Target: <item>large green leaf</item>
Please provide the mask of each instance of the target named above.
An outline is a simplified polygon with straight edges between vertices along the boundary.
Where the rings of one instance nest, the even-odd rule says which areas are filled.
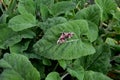
[[[50,72],[52,73],[49,73],[45,79],[46,80],[61,80],[60,75],[59,77],[59,73],[55,72]]]
[[[95,54],[80,58],[80,59],[75,61],[74,63],[75,65],[79,65],[83,66],[86,70],[91,70],[104,73],[106,74],[109,70],[111,66],[110,63],[110,56],[111,58],[110,54],[111,56],[110,47],[108,45],[104,44],[97,46],[96,49],[96,53]]]
[[[38,71],[34,68],[28,59],[28,58],[22,55],[18,54],[5,54],[3,59],[0,60],[0,67],[4,69],[2,73],[0,75],[0,80],[40,80],[40,76]]]
[[[35,33],[30,30],[24,30],[19,32],[15,32],[9,28],[5,25],[1,24],[0,29],[0,34],[3,34],[1,35],[0,36],[0,48],[4,49],[9,47],[10,46],[11,46],[21,41],[23,37],[24,38],[33,38],[35,35]]]
[[[105,75],[101,73],[92,71],[86,71],[82,68],[84,67],[74,65],[70,68],[67,68],[68,73],[72,76],[77,78],[79,80],[113,80],[111,79]]]
[[[45,31],[53,26],[58,25],[56,24],[60,24],[68,21],[63,17],[52,17],[54,18],[49,18],[45,21],[40,23],[40,28],[44,31]]]
[[[19,0],[18,6],[18,10],[21,14],[30,13],[34,15],[35,15],[35,5],[33,0]]]
[[[36,18],[31,14],[21,14],[23,15],[18,15],[9,20],[8,27],[14,30],[15,31],[22,31],[22,30],[30,28],[36,26]]]
[[[58,2],[53,5],[50,9],[51,14],[55,16],[59,15],[68,11],[75,9],[75,5],[76,7],[75,3],[74,3],[71,1],[60,1],[62,2]]]
[[[85,77],[84,75],[84,80],[113,80],[108,77],[102,74],[102,73],[90,71],[85,71],[85,75],[84,73]]]
[[[106,73],[108,72],[111,66],[110,61],[111,53],[109,45],[103,44],[105,45],[101,45],[97,47],[96,48],[96,53],[95,54],[88,57],[88,61],[92,61],[88,63],[90,64],[86,67],[90,70],[99,71],[99,72]],[[103,65],[104,65],[104,66],[103,67]],[[98,70],[98,68],[99,68],[99,69]]]
[[[89,29],[87,21],[83,20],[74,20],[72,21],[71,21],[61,24],[55,26],[50,28],[50,29],[47,30],[47,31],[41,40],[40,40],[34,45],[34,49],[36,53],[47,58],[54,59],[64,59],[68,60],[72,59],[79,58],[82,56],[90,55],[91,54],[95,53],[95,50],[91,43],[90,44],[91,38],[90,41],[88,37],[88,39],[85,38],[90,36],[87,34],[89,33]],[[68,39],[65,43],[61,44],[57,44],[57,40],[58,40],[62,32],[73,32],[74,34],[72,38]],[[94,37],[94,34],[93,35]]]
[[[85,8],[84,8],[76,13],[75,18],[78,19],[83,19],[88,20],[95,23],[95,24],[99,24],[100,18],[100,11],[98,7],[96,6],[98,5],[90,5],[89,7]]]
[[[100,10],[100,16],[102,21],[104,21],[108,19],[108,14],[110,14],[112,10],[116,10],[117,6],[114,0],[95,0],[95,2],[99,8]]]

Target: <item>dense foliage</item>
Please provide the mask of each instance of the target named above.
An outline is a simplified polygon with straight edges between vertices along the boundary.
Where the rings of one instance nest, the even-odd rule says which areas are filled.
[[[120,80],[120,7],[120,0],[0,0],[0,58],[0,80]]]

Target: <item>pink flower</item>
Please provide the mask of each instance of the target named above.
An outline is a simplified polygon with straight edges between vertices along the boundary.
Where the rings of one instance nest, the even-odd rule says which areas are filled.
[[[72,37],[74,34],[73,32],[63,32],[59,38],[57,42],[57,44],[60,44],[66,42],[67,39]]]

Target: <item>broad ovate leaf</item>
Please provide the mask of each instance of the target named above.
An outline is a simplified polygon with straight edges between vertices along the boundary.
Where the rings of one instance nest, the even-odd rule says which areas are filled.
[[[95,0],[95,4],[96,3],[100,10],[100,15],[101,21],[104,21],[108,19],[108,14],[110,14],[112,10],[116,10],[117,6],[117,5],[114,0]]]
[[[65,23],[59,24],[53,27],[52,27],[46,31],[46,32],[42,39],[37,42],[34,46],[34,51],[38,54],[47,58],[52,59],[58,60],[63,59],[69,60],[79,58],[83,56],[90,55],[90,54],[94,54],[95,52],[95,50],[90,41],[89,38],[87,40],[87,37],[89,37],[88,32],[89,34],[89,30],[88,23],[86,20],[72,20],[74,21],[69,21]],[[57,44],[57,42],[62,32],[70,32],[74,33],[73,37],[69,39],[65,42],[61,44]],[[93,35],[94,37],[94,34]]]
[[[18,10],[21,14],[30,13],[34,15],[35,15],[35,4],[33,0],[19,0],[18,6]]]
[[[59,73],[55,72],[50,72],[52,73],[49,73],[45,79],[46,80],[61,80],[60,75],[59,77]]]
[[[28,59],[28,58],[22,55],[18,54],[5,54],[4,56],[0,61],[0,67],[4,69],[2,73],[0,75],[0,80],[40,80],[40,75],[38,71],[36,70]]]
[[[111,53],[109,45],[105,44],[101,44],[101,45],[95,47],[96,49],[96,53],[92,55],[86,56],[79,59],[74,62],[74,65],[79,65],[83,66],[86,70],[91,70],[104,73],[105,74],[107,74],[111,66],[110,61]]]
[[[18,15],[14,17],[9,20],[8,27],[15,31],[21,31],[32,27],[36,26],[36,18],[31,14],[21,14],[23,15]]]
[[[92,71],[85,71],[85,75],[84,73],[85,77],[84,75],[84,80],[113,80],[111,79],[105,75],[101,73]]]
[[[62,2],[58,2],[51,6],[51,8],[49,10],[52,15],[56,16],[71,10],[74,10],[76,6],[76,4],[71,1],[60,1]]]
[[[30,38],[30,39],[34,37],[35,35],[35,33],[33,31],[29,30],[25,30],[17,32],[14,32],[12,29],[8,28],[6,24],[1,24],[0,27],[0,34],[3,34],[1,35],[0,36],[0,48],[5,49],[9,47],[9,46],[13,46],[15,44],[19,42],[24,38]]]
[[[77,12],[75,16],[75,19],[84,19],[92,22],[96,24],[99,24],[100,18],[100,11],[98,7],[96,6],[98,5],[91,5],[86,8],[84,8]]]
[[[60,24],[68,21],[67,20],[67,19],[63,17],[52,17],[54,18],[49,18],[45,21],[40,23],[40,28],[44,31],[45,31],[50,28],[58,24]]]

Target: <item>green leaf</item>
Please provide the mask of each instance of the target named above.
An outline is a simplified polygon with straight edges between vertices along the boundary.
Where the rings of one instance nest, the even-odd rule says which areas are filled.
[[[77,4],[76,7],[78,9],[82,9],[87,6],[86,5],[86,3],[88,7],[88,1],[90,4],[90,1],[86,0],[71,0]]]
[[[117,33],[119,34],[120,32],[120,12],[119,7],[117,11],[113,11],[111,12],[113,16],[112,22],[109,23],[110,27]]]
[[[51,66],[51,61],[49,59],[43,58],[42,61],[43,64],[49,66]]]
[[[3,71],[0,75],[0,80],[40,80],[40,76],[38,71],[34,68],[28,59],[28,58],[22,55],[18,54],[5,54],[3,59],[0,60],[0,68],[1,66],[4,70]]]
[[[49,73],[45,79],[46,80],[61,80],[60,75],[59,77],[59,73],[55,72],[50,72],[52,73]]]
[[[44,79],[45,80],[46,74],[46,66],[44,65],[43,64],[41,60],[39,59],[35,60],[32,60],[32,64],[40,73],[40,75],[41,79],[39,80],[43,80]]]
[[[58,60],[63,59],[69,60],[79,58],[83,56],[90,55],[90,54],[94,54],[95,52],[95,50],[91,43],[90,44],[89,39],[84,39],[84,36],[89,37],[88,32],[89,34],[89,29],[87,21],[83,20],[74,20],[72,21],[71,21],[61,24],[55,26],[50,28],[50,29],[47,30],[47,31],[41,40],[40,40],[34,45],[34,49],[36,53],[40,55],[50,59],[54,59]],[[61,44],[57,44],[57,40],[58,40],[62,32],[73,32],[74,34],[72,38],[68,39],[65,43]],[[94,34],[93,35],[94,37]]]
[[[52,7],[51,5],[51,8],[49,10],[52,15],[56,16],[71,10],[74,10],[76,6],[75,3],[74,3],[71,1],[63,1],[55,3]]]
[[[50,28],[58,24],[60,24],[68,21],[63,17],[52,17],[54,18],[49,18],[45,21],[41,23],[40,24],[40,28],[44,31],[45,31]]]
[[[119,63],[120,61],[120,56],[119,55],[114,58],[115,62]]]
[[[8,15],[6,14],[2,14],[0,18],[0,24],[6,23],[7,21]]]
[[[18,7],[18,11],[22,14],[30,13],[34,15],[35,15],[35,4],[33,0],[19,0]]]
[[[117,5],[114,0],[95,0],[95,2],[99,8],[100,10],[100,15],[101,21],[104,21],[108,19],[108,17],[109,19],[108,14],[110,14],[112,10],[116,10],[117,6]]]
[[[111,66],[110,61],[111,53],[109,45],[105,44],[103,45],[99,45],[101,46],[96,47],[96,53],[95,54],[88,57],[89,64],[87,68],[89,69],[87,70],[91,70],[98,71],[103,73],[107,73],[109,70]],[[91,62],[90,63],[90,61],[91,61]]]
[[[100,11],[98,7],[96,6],[98,5],[90,5],[89,7],[81,9],[81,10],[76,13],[75,18],[76,19],[83,19],[93,22],[98,25],[100,20]]]
[[[67,64],[65,60],[58,60],[59,65],[65,70],[67,68]]]
[[[5,5],[9,5],[10,3],[10,1],[8,0],[3,0],[3,2]]]
[[[98,37],[98,28],[96,24],[92,22],[88,21],[89,29],[88,35],[87,33],[89,39],[91,42],[95,41]],[[94,36],[93,37],[93,35],[94,35]]]
[[[36,26],[36,22],[37,22],[35,17],[33,15],[29,14],[24,14],[22,15],[18,15],[9,20],[8,27],[15,31],[21,31],[32,27]]]
[[[71,76],[75,77],[79,80],[84,80],[84,69],[80,66],[75,66],[71,68],[67,68],[67,70]]]
[[[27,49],[29,45],[30,41],[23,41],[25,42],[21,42],[16,44],[12,46],[10,46],[10,53],[23,53],[23,51],[27,50]]]
[[[54,4],[54,0],[48,0],[50,1],[46,0],[39,0],[40,4],[37,5],[47,5],[45,6],[50,7]]]
[[[39,13],[40,11],[40,17],[44,20],[46,20],[49,16],[49,9],[47,8],[49,8],[54,4],[54,0],[36,0],[37,10]]]
[[[22,54],[30,59],[37,59],[41,60],[42,59],[40,55],[33,53],[27,53],[25,52]]]
[[[83,57],[79,59],[74,62],[75,65],[79,65],[83,66],[86,70],[91,70],[104,73],[106,74],[109,70],[111,66],[110,61],[111,53],[109,45],[105,44],[100,44],[102,45],[96,46],[96,53],[95,54],[84,57]]]
[[[102,74],[102,73],[90,71],[85,71],[85,75],[84,73],[85,77],[84,75],[84,80],[113,80],[108,77]]]
[[[11,29],[6,26],[8,25],[1,25],[0,28],[0,34],[3,34],[1,35],[0,36],[0,48],[4,49],[10,47],[8,46],[13,46],[15,44],[19,42],[24,38],[33,38],[35,35],[35,33],[30,30],[25,30],[24,32],[24,30],[19,32],[15,32],[11,30]]]
[[[118,7],[116,11],[112,11],[111,14],[113,15],[113,19],[118,20],[119,22],[120,16],[120,9],[119,11],[120,7],[119,9]]]
[[[108,44],[113,46],[117,44],[117,41],[116,40],[111,38],[107,38],[105,42]]]
[[[45,20],[47,19],[49,15],[49,11],[47,6],[46,5],[42,5],[41,3],[40,11],[41,17],[44,21]]]

